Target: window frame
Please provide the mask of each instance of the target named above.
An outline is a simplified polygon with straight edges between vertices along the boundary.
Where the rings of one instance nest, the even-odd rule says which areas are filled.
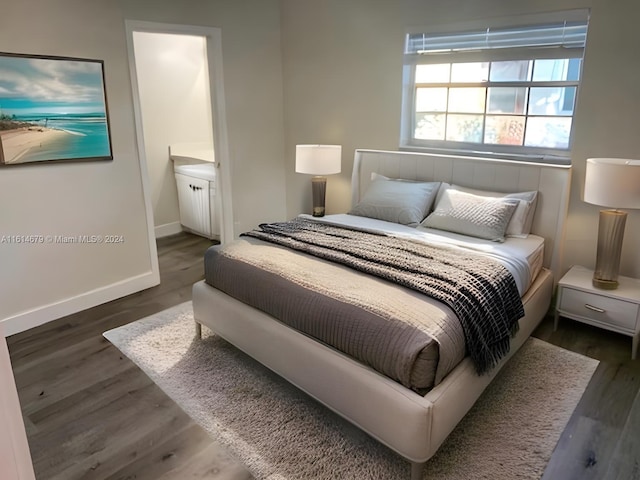
[[[519,47],[435,52],[426,54],[414,53],[405,53],[403,65],[403,84],[400,150],[414,150],[472,156],[483,156],[495,158],[507,158],[522,161],[562,164],[569,164],[575,129],[575,118],[584,62],[584,46],[568,46],[559,48],[537,47]],[[575,87],[575,95],[573,101],[573,113],[569,115],[558,115],[559,118],[572,118],[567,148],[540,147],[483,143],[475,143],[446,140],[429,140],[415,138],[416,116],[416,93],[419,87],[453,88],[462,87],[482,87],[488,97],[489,87],[505,87],[531,88],[540,87]],[[500,82],[493,81],[473,82],[465,82],[415,83],[416,65],[441,64],[527,60],[567,59],[580,58],[578,80],[556,81],[533,81],[533,74],[531,80]],[[546,115],[528,114],[528,108],[521,114],[514,114],[528,119]],[[487,104],[483,113],[483,134],[489,112]],[[444,34],[457,31],[452,28],[439,30]],[[554,21],[536,22],[539,24],[559,22],[556,17]],[[415,32],[408,31],[405,37],[406,42],[410,34]],[[578,14],[585,16],[588,23],[588,12]],[[508,20],[503,20],[503,26],[509,26]],[[430,29],[421,29],[424,33]],[[448,110],[441,112],[446,115]]]

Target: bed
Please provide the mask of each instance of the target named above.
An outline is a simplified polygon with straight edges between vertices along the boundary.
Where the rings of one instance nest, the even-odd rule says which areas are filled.
[[[510,210],[498,219],[498,223],[508,216],[512,220],[523,204],[531,206],[526,235],[506,235],[516,220],[498,225],[508,240],[503,243],[493,241],[494,229],[487,233],[481,224],[481,240],[455,225],[443,237],[444,249],[483,251],[493,258],[507,250],[506,261],[501,262],[516,290],[524,313],[510,333],[509,348],[495,361],[479,369],[477,355],[465,356],[465,331],[419,326],[419,335],[426,328],[429,339],[419,346],[422,367],[411,366],[408,371],[382,366],[369,358],[357,360],[353,351],[333,346],[330,341],[303,330],[307,320],[337,306],[311,299],[297,306],[297,310],[274,305],[273,298],[254,298],[259,288],[248,288],[245,299],[228,281],[213,281],[216,272],[231,272],[222,257],[268,252],[274,271],[257,275],[250,270],[237,283],[246,283],[253,276],[271,281],[290,263],[309,275],[308,282],[319,283],[322,278],[340,278],[337,285],[323,286],[324,299],[335,296],[334,303],[345,303],[345,297],[357,299],[345,315],[360,318],[365,325],[391,303],[404,312],[438,307],[445,317],[460,306],[434,300],[409,288],[392,284],[388,278],[375,278],[349,263],[335,264],[336,259],[321,258],[261,238],[262,230],[224,246],[224,256],[218,250],[209,252],[208,278],[193,286],[193,304],[197,330],[204,325],[411,462],[411,480],[421,479],[426,464],[509,358],[522,345],[547,312],[559,273],[560,249],[571,171],[566,167],[416,153],[367,150],[356,150],[352,178],[352,214],[329,215],[319,221],[301,215],[294,231],[312,229],[333,236],[348,223],[348,243],[357,248],[361,236],[379,235],[385,229],[381,242],[407,241],[410,245],[429,244],[445,229],[436,213],[444,213],[459,201],[493,202],[500,195],[500,208]],[[397,219],[398,209],[380,215],[369,212],[371,192],[381,185],[388,188],[430,189],[428,207],[421,204],[418,213],[404,209]],[[536,193],[533,200],[519,197],[521,192]],[[284,308],[294,320],[277,318]],[[393,301],[386,301],[385,292],[393,290]],[[462,355],[456,338],[463,337]],[[518,192],[514,201],[508,192]],[[254,263],[264,261],[256,256]],[[217,277],[233,278],[226,274]]]

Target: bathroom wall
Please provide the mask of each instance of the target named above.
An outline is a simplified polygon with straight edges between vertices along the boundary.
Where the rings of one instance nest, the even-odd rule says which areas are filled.
[[[181,231],[173,162],[169,159],[168,146],[177,143],[207,143],[213,146],[211,108],[205,38],[197,36],[142,32],[133,32],[134,48],[147,166],[150,182],[155,231],[157,237]]]

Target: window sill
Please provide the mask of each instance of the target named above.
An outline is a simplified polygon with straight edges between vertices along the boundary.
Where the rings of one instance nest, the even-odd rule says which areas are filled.
[[[571,166],[571,157],[567,156],[536,154],[520,154],[514,153],[494,152],[458,149],[452,149],[428,147],[411,145],[400,145],[398,150],[402,151],[426,153],[436,155],[444,155],[462,157],[485,158],[489,160],[500,160],[521,163],[540,164],[568,168]]]

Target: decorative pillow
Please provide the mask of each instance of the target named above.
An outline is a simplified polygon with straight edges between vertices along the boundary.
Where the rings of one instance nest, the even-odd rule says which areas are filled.
[[[463,192],[485,197],[502,198],[515,198],[519,201],[516,209],[506,229],[506,236],[510,237],[527,238],[531,230],[537,204],[538,191],[511,193],[507,194],[498,192],[493,192],[463,187],[453,184],[450,188]]]
[[[420,224],[424,227],[438,229],[503,243],[507,226],[519,203],[518,199],[510,198],[495,198],[479,196],[465,193],[451,188],[443,191],[434,211]]]
[[[372,218],[413,226],[417,226],[426,216],[430,210],[441,182],[417,182],[400,179],[391,179],[372,172],[372,181],[358,204],[348,214]]]

